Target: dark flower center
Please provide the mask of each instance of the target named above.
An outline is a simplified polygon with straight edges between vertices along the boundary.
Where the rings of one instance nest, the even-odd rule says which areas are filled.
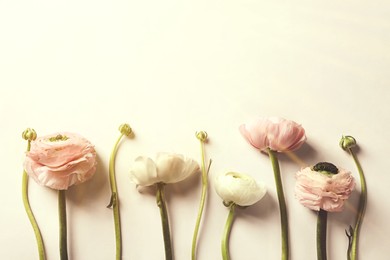
[[[332,174],[336,174],[338,173],[338,169],[334,164],[326,162],[320,162],[315,165],[314,165],[312,169],[315,171],[320,172],[325,171]]]

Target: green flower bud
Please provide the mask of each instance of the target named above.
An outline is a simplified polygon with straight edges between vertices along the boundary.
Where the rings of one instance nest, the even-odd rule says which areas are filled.
[[[23,140],[24,139],[28,141],[32,141],[36,139],[37,137],[37,135],[34,129],[28,128],[22,133]]]
[[[134,134],[132,130],[132,129],[129,124],[123,124],[119,126],[119,131],[124,135],[129,136]]]
[[[339,170],[338,169],[334,164],[326,162],[320,162],[313,166],[312,170],[319,172],[321,172],[329,174],[337,174]]]
[[[350,136],[342,136],[341,140],[340,140],[339,144],[342,149],[346,150],[353,147],[357,145],[356,139],[354,137]]]
[[[208,137],[207,132],[203,131],[200,131],[195,133],[197,139],[198,139],[203,142],[204,142],[206,141]]]

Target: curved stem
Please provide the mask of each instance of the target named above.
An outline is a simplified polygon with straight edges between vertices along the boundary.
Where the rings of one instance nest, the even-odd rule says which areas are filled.
[[[66,195],[65,190],[59,190],[58,193],[58,200],[59,220],[59,226],[60,246],[60,259],[62,260],[66,260],[68,259],[67,246],[67,229],[66,208]]]
[[[116,247],[116,260],[120,260],[121,258],[122,249],[121,232],[121,225],[120,218],[119,201],[117,187],[115,173],[115,158],[119,143],[124,134],[121,134],[115,143],[114,147],[111,154],[109,164],[109,176],[111,192],[112,192],[111,199],[109,205],[106,207],[110,208],[112,206],[113,210],[114,222],[115,231]]]
[[[317,226],[317,259],[320,260],[326,260],[327,258],[327,250],[326,241],[327,233],[327,211],[320,209],[319,213],[318,211]]]
[[[22,198],[25,210],[28,216],[30,222],[33,228],[37,243],[38,249],[39,259],[41,260],[46,260],[44,245],[41,233],[38,225],[33,213],[29,202],[28,193],[28,176],[26,172],[27,171],[23,171],[22,184]],[[28,141],[27,150],[28,151],[30,151],[31,141]]]
[[[352,233],[352,238],[351,247],[349,251],[349,259],[354,260],[358,259],[357,258],[357,253],[358,239],[365,212],[366,207],[367,203],[367,189],[366,182],[363,170],[359,161],[356,155],[351,148],[348,149],[351,154],[358,169],[360,179],[361,187],[361,192],[358,207],[357,218],[355,226]]]
[[[157,204],[160,209],[161,220],[162,224],[163,235],[165,251],[165,259],[168,260],[172,260],[173,258],[170,231],[168,216],[165,201],[164,188],[164,184],[162,183],[157,183],[157,189],[156,200]]]
[[[198,213],[193,236],[192,244],[192,248],[191,259],[193,260],[197,259],[196,258],[197,238],[198,236],[200,224],[206,200],[206,197],[208,185],[208,169],[206,172],[205,161],[204,146],[204,142],[200,141],[201,151],[201,155],[202,161],[201,160],[202,179],[202,186],[201,199],[200,201]],[[210,163],[209,166],[210,168]]]
[[[284,196],[283,188],[278,160],[276,154],[276,152],[268,148],[267,150],[271,161],[274,173],[274,177],[276,186],[277,193],[279,204],[281,224],[282,249],[282,255],[281,259],[284,260],[288,260],[289,258],[289,249],[288,220],[286,204]]]
[[[234,214],[235,206],[234,202],[231,206],[230,204],[230,209],[227,220],[225,226],[222,239],[221,248],[222,252],[222,256],[223,260],[230,260],[229,247],[229,241],[230,233],[232,228],[232,224],[234,219]]]

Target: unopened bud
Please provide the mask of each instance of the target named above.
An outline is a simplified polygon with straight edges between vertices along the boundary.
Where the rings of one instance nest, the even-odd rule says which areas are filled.
[[[197,138],[198,139],[203,142],[204,142],[206,141],[208,137],[207,132],[203,131],[198,131],[200,132],[196,132],[195,134]]]
[[[345,150],[349,149],[357,145],[356,139],[354,137],[350,136],[342,136],[342,137],[339,143],[340,147]]]
[[[129,124],[123,124],[119,126],[119,130],[123,135],[130,136],[134,134],[132,130],[132,129]]]
[[[22,133],[23,140],[24,139],[28,141],[32,141],[36,139],[37,137],[37,135],[34,129],[28,128]]]

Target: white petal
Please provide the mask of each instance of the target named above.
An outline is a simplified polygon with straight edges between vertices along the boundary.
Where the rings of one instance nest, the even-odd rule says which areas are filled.
[[[183,170],[182,176],[186,176],[183,178],[186,178],[193,174],[194,174],[200,170],[200,166],[199,166],[198,162],[190,158],[185,158],[185,166]]]
[[[156,158],[157,172],[158,178],[161,182],[168,183],[175,183],[183,180],[193,173],[199,169],[199,166],[194,160],[185,158],[183,155],[177,154],[159,153]]]
[[[159,181],[157,175],[157,170],[156,165],[153,160],[147,157],[140,156],[135,159],[135,161],[131,167],[130,172],[130,180],[138,185],[144,186],[148,186],[153,184]]]
[[[230,172],[220,175],[216,178],[215,187],[217,194],[226,202],[233,202],[238,205],[243,206],[248,206],[253,204],[263,198],[266,193],[266,188],[264,184],[256,182],[253,178],[245,174]]]

